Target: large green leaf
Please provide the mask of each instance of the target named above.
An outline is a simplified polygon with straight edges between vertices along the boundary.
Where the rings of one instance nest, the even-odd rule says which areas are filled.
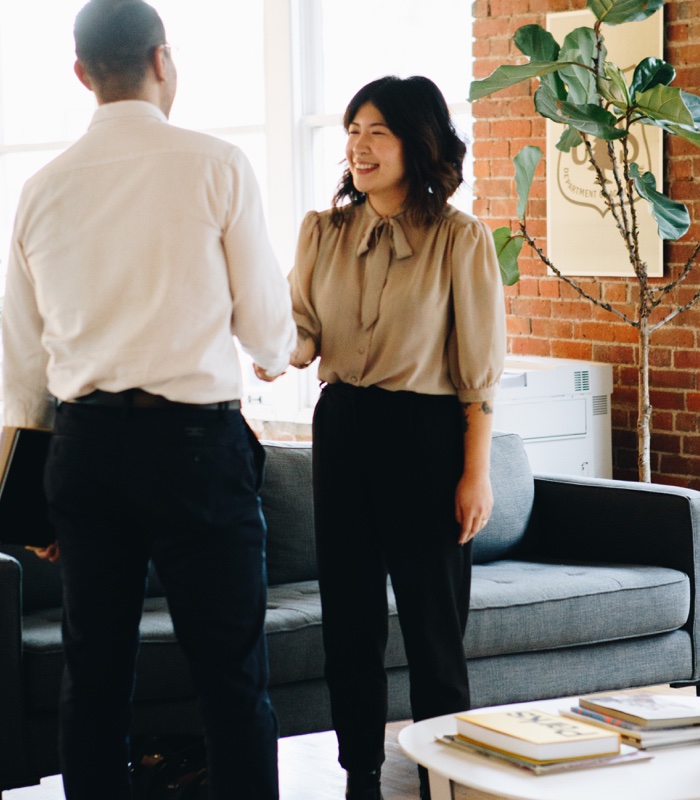
[[[518,258],[523,246],[524,240],[521,234],[512,234],[509,227],[501,227],[492,232],[499,263],[501,274],[503,284],[509,286],[515,284],[520,278],[518,263]]]
[[[568,125],[583,133],[609,141],[623,138],[628,134],[625,130],[615,127],[616,119],[612,114],[598,105],[590,104],[577,105],[564,101],[559,100],[544,86],[540,86],[534,95],[535,109],[542,115],[558,123]]]
[[[700,131],[682,126],[670,125],[662,126],[668,133],[680,136],[693,144],[700,147]]]
[[[693,118],[695,127],[700,129],[700,97],[681,90],[681,98],[691,114]]]
[[[603,75],[599,77],[597,87],[599,94],[606,100],[614,104],[615,108],[622,113],[631,105],[631,99],[622,70],[614,64],[606,61],[603,66]]]
[[[530,58],[530,62],[554,62],[559,59],[560,47],[550,32],[536,24],[521,26],[514,34],[514,42],[521,52]],[[559,99],[567,99],[567,91],[564,83],[556,71],[550,74],[541,76],[540,80],[548,85]]]
[[[593,70],[595,66],[597,53],[596,46],[597,39],[594,30],[589,27],[580,27],[569,33],[564,40],[559,56],[561,61],[571,61],[583,66],[573,66],[564,68],[560,73],[568,87],[568,97],[561,98],[575,104],[599,103],[596,88],[596,75]],[[603,59],[606,54],[604,46],[602,51]]]
[[[690,218],[686,205],[672,200],[656,190],[656,179],[650,171],[641,175],[638,164],[632,163],[630,167],[630,174],[633,179],[635,187],[640,196],[649,202],[651,212],[657,223],[659,237],[664,240],[677,240],[687,232],[690,226]]]
[[[576,147],[582,143],[582,138],[579,132],[572,128],[567,126],[556,145],[556,148],[562,152],[568,153],[572,148]]]
[[[559,56],[560,47],[554,38],[552,34],[536,23],[519,27],[514,34],[514,42],[521,52],[527,56],[533,61],[548,62],[556,61]]]
[[[678,135],[697,146],[700,146],[700,97],[681,91],[680,95],[683,102],[693,119],[693,125],[674,124],[667,120],[652,120],[646,117],[640,121],[660,128],[673,135]]]
[[[542,157],[542,152],[537,146],[526,146],[515,156],[513,160],[515,168],[515,179],[518,201],[516,212],[518,219],[523,219],[525,216],[526,206],[535,170],[539,163]]]
[[[695,123],[692,116],[681,95],[681,90],[676,87],[670,87],[662,85],[658,85],[636,96],[635,104],[642,113],[653,120],[671,124],[687,125],[693,128]]]
[[[630,94],[633,99],[637,93],[642,93],[653,88],[657,85],[664,85],[668,87],[675,77],[675,69],[669,64],[660,59],[654,58],[645,58],[636,66],[630,88]]]
[[[471,82],[468,101],[475,101],[492,93],[526,80],[556,72],[569,65],[569,62],[553,61],[555,62],[532,62],[522,65],[504,65],[497,68],[491,75],[484,79]]]
[[[587,0],[587,7],[591,10],[598,20],[610,25],[616,25],[628,22],[641,21],[649,17],[663,6],[664,0]]]

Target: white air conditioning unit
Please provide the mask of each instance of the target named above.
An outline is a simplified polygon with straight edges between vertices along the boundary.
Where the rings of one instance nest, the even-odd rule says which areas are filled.
[[[612,457],[610,400],[613,386],[612,365],[556,358],[508,356],[500,383],[494,410],[494,429],[518,433],[523,440],[533,472],[578,475],[606,478],[612,478]]]

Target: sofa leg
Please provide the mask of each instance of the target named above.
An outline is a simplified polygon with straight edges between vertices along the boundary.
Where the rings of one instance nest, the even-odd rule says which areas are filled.
[[[692,685],[695,688],[696,696],[700,696],[700,682],[696,683],[671,683],[668,685],[672,688],[687,688]]]

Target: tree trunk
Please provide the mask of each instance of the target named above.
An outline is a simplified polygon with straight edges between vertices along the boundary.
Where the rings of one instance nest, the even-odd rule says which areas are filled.
[[[644,315],[639,321],[639,346],[638,385],[638,408],[637,431],[638,455],[638,473],[640,482],[651,482],[650,451],[650,428],[652,412],[650,401],[649,372],[649,360],[650,338],[648,318]]]

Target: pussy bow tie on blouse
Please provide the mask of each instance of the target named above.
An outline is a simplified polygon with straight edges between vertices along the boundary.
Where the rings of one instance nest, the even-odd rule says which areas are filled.
[[[394,218],[376,217],[365,232],[357,252],[359,258],[367,253],[363,280],[360,318],[362,327],[365,331],[375,324],[378,317],[381,294],[387,279],[392,253],[396,259],[404,259],[412,256],[413,252],[398,220]]]

